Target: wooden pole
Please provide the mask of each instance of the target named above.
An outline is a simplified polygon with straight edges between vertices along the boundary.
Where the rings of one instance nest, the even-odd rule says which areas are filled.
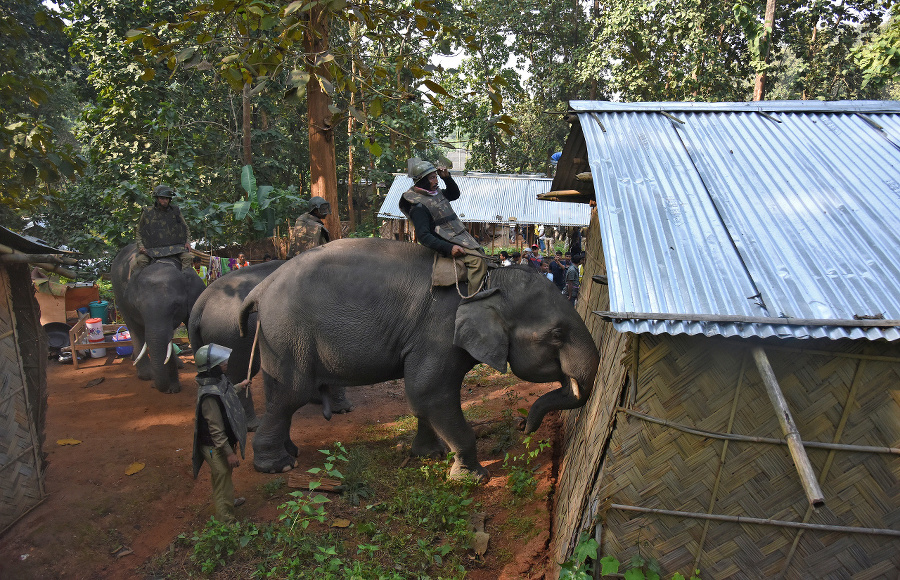
[[[870,528],[794,522],[789,521],[719,514],[707,514],[703,513],[651,508],[613,503],[609,505],[610,509],[669,516],[701,519],[742,524],[754,524],[828,532],[851,533],[900,537],[900,531],[891,529]]]
[[[795,423],[783,394],[779,386],[774,372],[762,347],[754,346],[752,350],[753,356],[769,397],[774,407],[791,455],[800,476],[801,483],[811,506],[818,508],[825,505],[824,496],[805,450]]]

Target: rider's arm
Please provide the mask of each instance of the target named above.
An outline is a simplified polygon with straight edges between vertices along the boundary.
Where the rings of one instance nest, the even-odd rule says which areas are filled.
[[[450,175],[449,172],[446,177],[441,177],[446,187],[442,190],[443,196],[449,201],[453,201],[459,198],[461,194],[461,192],[458,186]]]
[[[434,229],[433,220],[430,214],[426,208],[420,204],[412,205],[409,213],[410,219],[414,227],[416,235],[416,239],[419,243],[440,253],[445,256],[451,256],[453,245],[434,234]]]

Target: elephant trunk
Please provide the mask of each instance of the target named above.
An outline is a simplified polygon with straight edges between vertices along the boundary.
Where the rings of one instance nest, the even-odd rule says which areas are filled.
[[[551,411],[579,408],[585,405],[591,395],[599,366],[599,354],[591,338],[585,330],[586,337],[580,341],[581,345],[575,344],[561,351],[562,370],[566,376],[561,387],[543,395],[534,402],[529,411],[525,426],[525,433],[532,433],[539,428],[545,415]]]
[[[176,392],[181,389],[178,383],[176,362],[171,360],[172,350],[172,330],[159,330],[151,336],[148,328],[146,340],[147,350],[155,388],[163,393]]]

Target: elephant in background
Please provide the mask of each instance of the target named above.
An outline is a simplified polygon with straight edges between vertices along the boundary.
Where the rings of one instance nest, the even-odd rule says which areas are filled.
[[[232,349],[226,374],[232,383],[236,384],[257,374],[260,366],[258,350],[254,357],[252,369],[250,358],[256,330],[256,315],[252,313],[249,319],[247,333],[241,337],[239,319],[242,302],[257,285],[285,264],[285,260],[273,260],[235,270],[211,282],[194,304],[188,325],[189,337],[194,352],[206,344],[215,343]],[[249,430],[255,430],[259,423],[251,393],[248,389],[239,391]],[[336,396],[333,412],[348,412],[353,408],[344,397],[342,389]]]
[[[175,329],[182,323],[187,323],[192,307],[205,288],[201,279],[192,270],[182,271],[178,257],[158,259],[129,277],[130,267],[138,252],[135,244],[130,244],[120,250],[112,262],[111,275],[116,304],[131,334],[138,377],[143,380],[153,380],[156,389],[164,393],[178,393],[181,389],[178,373],[179,359],[173,355],[172,341]]]
[[[247,330],[250,311],[259,310],[259,347],[266,399],[265,415],[253,441],[255,469],[265,472],[282,472],[293,467],[296,447],[289,439],[292,414],[318,394],[327,400],[333,389],[405,378],[406,399],[419,423],[411,451],[419,456],[442,452],[441,439],[456,453],[450,476],[472,475],[486,479],[490,475],[477,459],[475,433],[462,415],[460,391],[465,374],[481,361],[504,373],[508,365],[519,379],[535,382],[561,382],[561,387],[541,396],[531,407],[526,422],[527,433],[538,429],[546,412],[583,406],[591,394],[599,363],[599,353],[583,320],[549,280],[531,267],[507,267],[491,271],[486,291],[464,302],[455,287],[431,287],[433,252],[417,244],[371,238],[338,240],[295,257],[249,294],[241,311],[241,328]]]

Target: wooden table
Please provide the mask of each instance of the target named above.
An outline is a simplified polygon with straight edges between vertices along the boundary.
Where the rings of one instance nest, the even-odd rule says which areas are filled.
[[[88,330],[86,325],[87,315],[84,315],[69,331],[70,345],[69,349],[72,354],[73,367],[77,370],[79,363],[77,353],[81,351],[103,348],[112,348],[128,346],[133,346],[133,340],[93,342],[81,342],[88,335]],[[121,324],[102,324],[104,334],[114,333],[120,328],[128,328]],[[174,337],[173,342],[179,344],[185,344],[189,343],[188,337]]]

